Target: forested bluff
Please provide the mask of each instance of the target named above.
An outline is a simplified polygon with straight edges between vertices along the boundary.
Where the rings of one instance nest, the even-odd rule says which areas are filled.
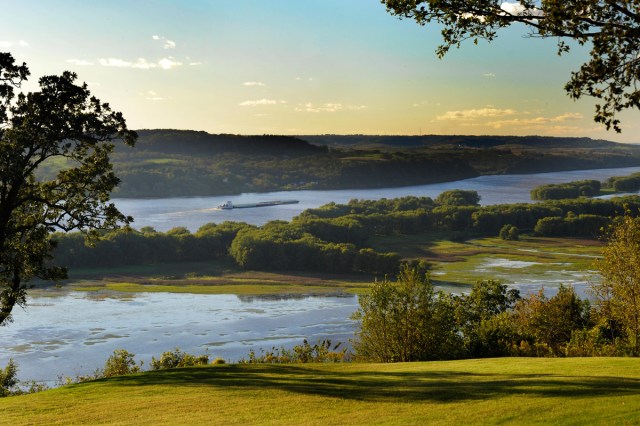
[[[139,198],[150,197],[199,196],[306,189],[376,188],[445,182],[490,174],[515,174],[587,169],[640,166],[640,147],[586,138],[479,136],[369,136],[362,135],[282,136],[269,135],[246,136],[178,130],[139,130],[139,139],[134,149],[117,144],[112,158],[116,175],[122,180],[113,196]],[[47,164],[39,173],[43,177],[51,177],[60,164]]]

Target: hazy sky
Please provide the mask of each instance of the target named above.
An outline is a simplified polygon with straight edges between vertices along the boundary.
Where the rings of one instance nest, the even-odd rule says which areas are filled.
[[[31,67],[33,80],[42,75],[74,70],[98,97],[124,113],[131,128],[172,128],[202,130],[213,133],[264,134],[472,134],[585,136],[627,142],[640,142],[640,110],[623,113],[623,134],[617,135],[592,122],[593,100],[573,101],[566,96],[562,87],[586,57],[584,48],[560,57],[556,55],[555,40],[527,39],[523,28],[504,30],[494,43],[468,44],[439,60],[434,52],[441,39],[438,27],[425,27],[390,16],[378,0],[22,0],[4,3],[0,20],[0,51],[8,51]]]

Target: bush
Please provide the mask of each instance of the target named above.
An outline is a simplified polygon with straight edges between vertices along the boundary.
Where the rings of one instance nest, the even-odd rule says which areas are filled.
[[[101,375],[103,378],[131,374],[141,372],[141,366],[137,366],[134,359],[135,355],[123,349],[117,349],[106,361]]]
[[[152,357],[151,366],[151,370],[160,370],[201,365],[206,365],[209,363],[209,359],[208,355],[194,355],[181,351],[178,347],[172,352],[164,352],[159,359]]]
[[[516,241],[519,240],[519,229],[515,226],[507,224],[502,227],[499,233],[499,237],[504,240]]]
[[[249,353],[249,358],[240,360],[240,363],[258,364],[262,363],[269,364],[309,363],[342,362],[350,361],[350,353],[348,353],[346,347],[341,349],[341,341],[333,345],[330,339],[326,339],[322,340],[313,345],[309,344],[305,338],[303,344],[294,346],[291,350],[282,347],[278,349],[274,347],[269,351],[265,351],[261,349],[261,354],[257,355],[252,349]]]
[[[8,363],[4,369],[0,370],[0,397],[5,397],[13,394],[18,383],[17,376],[18,369],[17,364],[12,360],[14,359],[9,359]]]

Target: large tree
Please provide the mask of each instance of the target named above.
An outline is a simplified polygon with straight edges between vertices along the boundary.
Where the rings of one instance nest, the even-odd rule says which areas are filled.
[[[444,43],[436,51],[441,58],[452,46],[460,47],[461,42],[470,39],[477,43],[478,39],[494,40],[497,30],[518,23],[528,27],[532,37],[558,37],[558,54],[568,52],[570,47],[566,40],[575,40],[578,44],[591,46],[590,59],[571,75],[565,89],[572,98],[577,99],[585,95],[598,99],[594,120],[620,132],[620,122],[616,117],[617,113],[626,108],[640,108],[640,91],[637,86],[640,79],[640,3],[636,0],[619,1],[613,0],[522,0],[510,2],[499,0],[381,0],[391,14],[414,19],[421,25],[436,22],[443,25],[442,34]]]
[[[132,146],[137,136],[135,132],[128,130],[123,116],[91,95],[86,85],[75,85],[77,75],[68,71],[59,76],[47,76],[40,78],[38,91],[28,93],[16,92],[31,73],[25,63],[19,65],[9,53],[0,54],[0,325],[10,320],[14,305],[25,306],[27,283],[34,276],[47,280],[60,279],[66,276],[66,270],[51,265],[49,261],[54,244],[47,236],[56,229],[66,231],[78,229],[91,234],[101,228],[113,228],[130,221],[109,202],[109,195],[119,181],[113,172],[109,157],[114,148],[112,141],[119,139]],[[57,170],[55,178],[48,180],[38,178],[37,171],[44,166]]]
[[[623,328],[630,353],[635,356],[640,356],[640,218],[632,217],[628,214],[618,220],[610,229],[607,244],[603,251],[603,256],[596,264],[601,276],[601,281],[591,286],[596,296],[600,314],[608,323],[608,328],[612,333],[613,343],[616,344],[615,333],[616,328]]]

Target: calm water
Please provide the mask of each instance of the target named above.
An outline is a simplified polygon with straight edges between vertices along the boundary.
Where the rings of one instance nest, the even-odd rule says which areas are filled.
[[[318,191],[311,190],[299,191],[285,191],[265,193],[249,193],[233,196],[198,197],[151,199],[115,199],[116,204],[122,212],[135,218],[134,227],[139,229],[145,226],[151,226],[160,231],[166,231],[177,226],[184,226],[194,232],[202,225],[210,222],[219,223],[227,220],[245,222],[257,225],[261,225],[271,220],[289,220],[304,210],[321,206],[330,202],[346,203],[351,199],[369,199],[394,198],[406,196],[426,196],[434,198],[442,192],[453,189],[474,190],[478,192],[483,205],[512,203],[531,202],[529,191],[538,185],[586,179],[594,179],[602,181],[612,176],[623,176],[640,171],[640,166],[631,168],[589,170],[523,175],[505,175],[483,176],[465,180],[443,183],[395,188]],[[301,202],[297,204],[245,209],[216,210],[217,206],[229,200],[236,204],[278,200],[295,199]]]
[[[243,298],[233,295],[201,295],[154,293],[144,293],[126,296],[98,293],[64,292],[57,290],[32,292],[27,310],[15,309],[15,323],[0,328],[0,368],[12,357],[20,366],[19,379],[44,381],[53,384],[59,375],[72,376],[89,373],[102,366],[105,360],[115,349],[125,348],[147,363],[152,357],[177,347],[190,353],[203,353],[233,361],[246,357],[249,351],[282,346],[291,347],[306,338],[311,342],[326,338],[347,343],[353,334],[353,324],[348,318],[357,308],[357,297],[308,297],[293,299]],[[412,195],[435,197],[443,191],[454,189],[476,190],[481,195],[483,204],[530,202],[529,191],[537,185],[584,179],[604,180],[611,176],[622,176],[640,171],[640,167],[633,168],[580,171],[526,175],[486,176],[455,182],[407,187],[363,190],[274,192],[263,194],[243,194],[238,196],[153,199],[117,199],[116,203],[123,212],[136,217],[135,227],[152,226],[162,232],[181,225],[195,231],[205,223],[229,220],[246,222],[259,225],[275,219],[289,220],[305,209],[317,207],[330,202],[345,203],[354,198],[363,199],[393,198]],[[524,293],[535,291],[543,282],[553,294],[555,279],[576,285],[583,295],[586,284],[583,277],[569,271],[567,276],[553,277],[525,277],[516,284]],[[280,199],[298,199],[300,204],[226,211],[215,210],[216,206],[228,200],[238,204]]]
[[[59,375],[73,376],[90,373],[103,365],[107,357],[116,349],[123,348],[133,353],[148,366],[152,356],[158,357],[162,352],[178,348],[192,354],[210,354],[210,359],[221,357],[229,361],[236,361],[248,355],[248,351],[300,344],[306,338],[312,343],[325,338],[347,343],[353,334],[353,325],[349,317],[357,308],[356,296],[334,297],[270,298],[244,298],[233,295],[204,295],[153,293],[136,294],[129,297],[114,294],[52,291],[37,291],[37,296],[30,298],[28,310],[16,309],[14,323],[0,329],[0,366],[4,366],[10,357],[20,366],[19,378],[23,380],[36,380],[54,384]]]

